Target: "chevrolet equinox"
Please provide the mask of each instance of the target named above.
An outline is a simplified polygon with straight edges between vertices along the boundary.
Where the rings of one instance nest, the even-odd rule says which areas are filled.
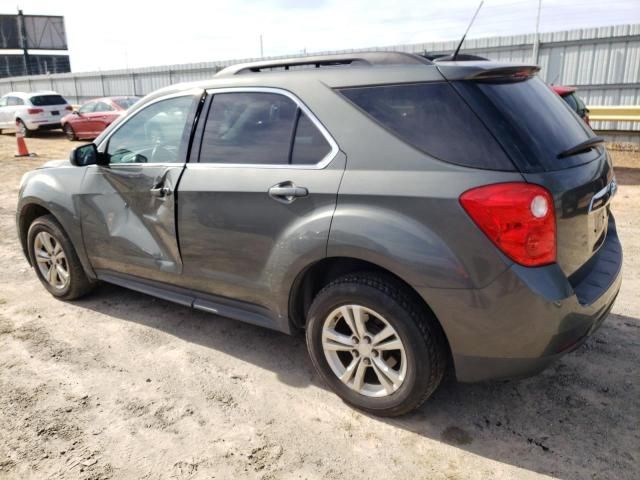
[[[228,67],[209,81],[166,87],[145,97],[92,143],[75,148],[68,160],[51,162],[23,176],[16,220],[22,247],[42,284],[54,296],[68,301],[86,294],[99,281],[110,282],[197,309],[292,334],[305,330],[309,354],[321,378],[350,405],[378,415],[391,416],[413,411],[435,391],[448,368],[463,382],[520,377],[537,373],[558,357],[580,346],[603,322],[620,288],[622,253],[609,203],[617,185],[604,143],[537,76],[538,66],[477,61],[433,61],[408,53],[372,52],[257,62]]]

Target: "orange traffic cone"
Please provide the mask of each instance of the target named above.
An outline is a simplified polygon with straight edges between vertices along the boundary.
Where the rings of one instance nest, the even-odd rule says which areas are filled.
[[[25,142],[24,137],[20,129],[19,121],[16,119],[16,134],[15,134],[17,142],[17,152],[13,157],[27,157],[38,156],[34,153],[29,153]]]

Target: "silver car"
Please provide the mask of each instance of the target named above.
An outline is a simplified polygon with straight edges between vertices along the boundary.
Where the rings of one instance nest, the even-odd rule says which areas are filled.
[[[30,136],[34,131],[42,129],[56,129],[61,128],[61,118],[72,111],[72,107],[62,95],[52,91],[30,93],[18,92],[11,92],[0,98],[0,132],[5,129],[17,129],[25,136]]]

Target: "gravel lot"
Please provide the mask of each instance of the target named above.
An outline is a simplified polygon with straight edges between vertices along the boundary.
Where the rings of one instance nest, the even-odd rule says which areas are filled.
[[[15,141],[13,134],[0,135],[0,377],[0,478],[161,479],[353,479],[385,477],[403,479],[532,479],[554,477],[565,479],[640,479],[640,238],[640,153],[613,152],[620,188],[613,206],[625,250],[624,287],[610,316],[599,332],[582,347],[536,377],[520,381],[466,385],[449,380],[416,414],[387,421],[364,415],[346,406],[322,385],[307,357],[303,338],[287,336],[196,311],[106,284],[86,299],[70,303],[54,300],[40,285],[20,250],[13,221],[20,175],[48,159],[65,157],[73,144],[54,132],[27,141],[29,148],[41,155],[36,159],[14,159]]]

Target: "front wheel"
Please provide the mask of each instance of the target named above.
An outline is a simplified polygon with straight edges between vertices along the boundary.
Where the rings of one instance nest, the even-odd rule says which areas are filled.
[[[45,215],[34,220],[27,233],[28,249],[31,262],[41,283],[53,296],[66,300],[72,300],[83,296],[93,288],[93,284],[87,277],[70,240],[53,215]]]
[[[381,416],[397,416],[410,412],[422,404],[435,390],[443,378],[446,366],[446,341],[439,325],[427,308],[403,285],[391,278],[371,273],[346,275],[329,284],[316,296],[309,310],[306,335],[309,352],[317,371],[332,389],[346,402],[365,411]]]

